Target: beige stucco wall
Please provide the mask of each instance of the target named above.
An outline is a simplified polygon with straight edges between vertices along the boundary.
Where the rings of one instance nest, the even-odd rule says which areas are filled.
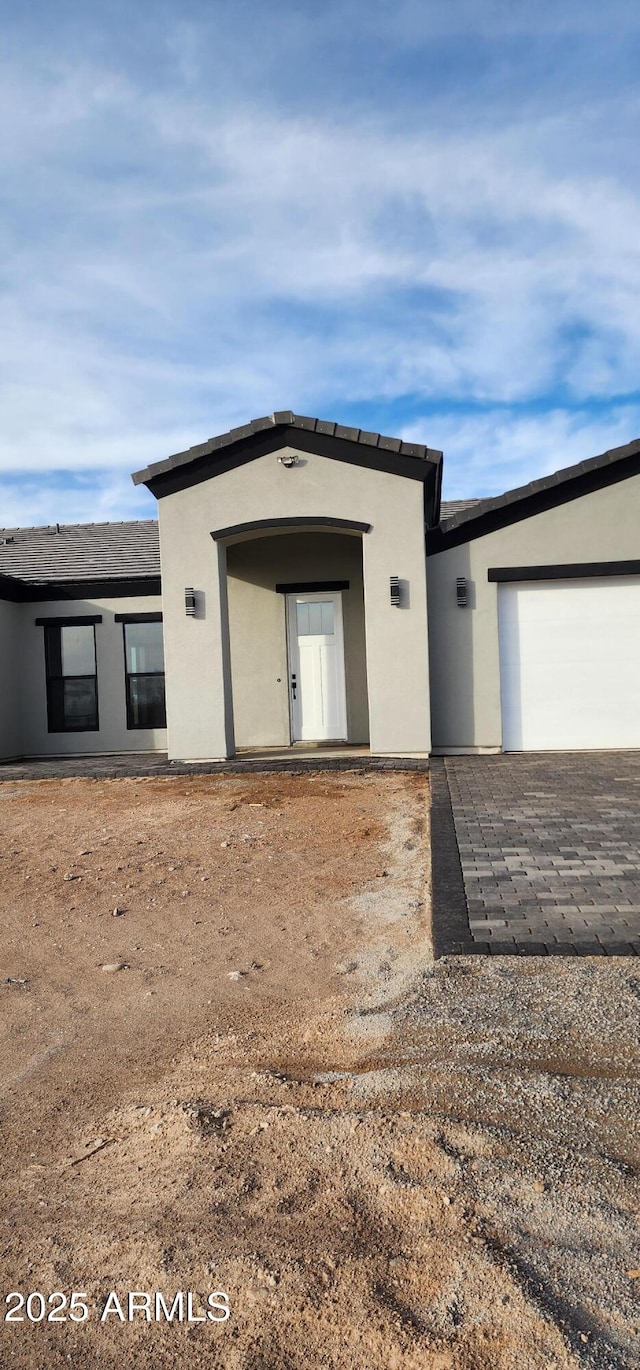
[[[233,751],[234,741],[229,722],[231,667],[224,641],[225,548],[217,553],[211,530],[259,519],[335,517],[371,524],[371,531],[362,537],[370,742],[373,751],[381,753],[428,752],[430,744],[423,489],[421,482],[305,453],[297,466],[286,470],[275,452],[159,500],[167,688],[169,755],[175,758],[223,757]],[[395,573],[407,582],[408,602],[401,610],[389,606],[389,577]],[[198,614],[195,619],[185,616],[184,588],[192,585],[198,593]]]
[[[20,606],[0,599],[0,757],[5,759],[20,755],[22,750],[22,736],[20,703],[21,691],[21,661]]]
[[[427,558],[433,748],[476,747],[500,748],[502,744],[498,626],[498,584],[487,580],[488,567],[497,567],[581,563],[640,558],[640,475],[562,505],[458,547]],[[456,578],[461,575],[468,579],[470,606],[460,610],[456,604]]]
[[[288,668],[285,617],[286,596],[275,591],[276,583],[348,581],[350,587],[342,592],[344,628],[348,739],[351,743],[365,743],[369,741],[362,552],[361,537],[328,533],[289,534],[255,539],[229,547],[227,555],[231,664],[236,747],[290,744]]]
[[[53,601],[17,605],[20,620],[22,751],[27,756],[107,752],[165,750],[167,729],[127,730],[126,714],[124,646],[122,624],[115,621],[114,614],[157,612],[162,610],[161,596],[137,596],[124,598]],[[35,626],[35,618],[69,618],[101,614],[103,622],[95,626],[100,730],[88,732],[49,733],[47,727],[46,682],[43,626]]]

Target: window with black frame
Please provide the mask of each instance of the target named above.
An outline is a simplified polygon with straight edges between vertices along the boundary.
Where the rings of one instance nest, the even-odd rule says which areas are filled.
[[[48,732],[93,731],[99,730],[95,634],[94,623],[57,623],[44,623],[48,724]]]
[[[142,621],[131,620],[123,622],[125,654],[127,729],[161,728],[166,726],[165,687],[162,620]]]

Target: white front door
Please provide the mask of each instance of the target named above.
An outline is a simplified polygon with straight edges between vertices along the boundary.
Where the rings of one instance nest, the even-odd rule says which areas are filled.
[[[346,740],[347,730],[342,607],[341,592],[291,594],[287,596],[287,614],[292,741],[315,741]]]

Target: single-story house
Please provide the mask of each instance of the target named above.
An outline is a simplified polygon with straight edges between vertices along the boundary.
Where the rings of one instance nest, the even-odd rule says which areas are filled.
[[[157,497],[159,521],[11,529],[0,532],[0,757],[159,750],[183,760],[228,758],[238,749],[319,744],[367,744],[374,754],[408,756],[462,752],[640,747],[640,440],[493,498],[441,503],[442,453],[424,446],[284,411],[250,423],[137,472],[132,479]]]

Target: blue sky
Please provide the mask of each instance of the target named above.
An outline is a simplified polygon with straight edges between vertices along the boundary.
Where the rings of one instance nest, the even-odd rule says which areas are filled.
[[[130,484],[130,471],[253,417],[284,407],[424,441],[445,451],[445,496],[493,494],[640,435],[640,235],[639,92],[640,11],[627,0],[394,0],[165,0],[5,3],[0,78],[2,325],[0,332],[0,525],[151,516],[155,502]]]

